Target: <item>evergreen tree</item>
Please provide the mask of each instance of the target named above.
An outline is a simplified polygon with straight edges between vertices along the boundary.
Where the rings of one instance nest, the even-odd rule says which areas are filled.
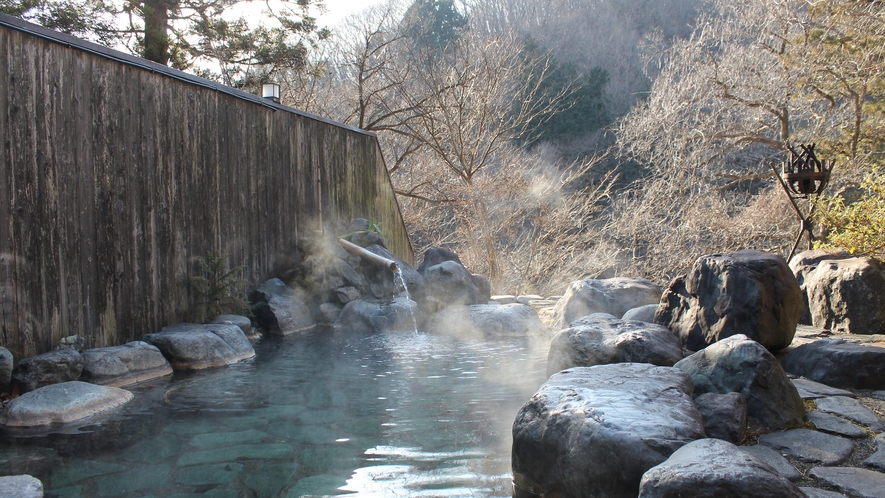
[[[445,48],[466,27],[467,21],[454,4],[454,0],[415,0],[406,12],[403,19],[404,25],[408,27],[406,33],[420,43],[436,49]]]
[[[56,30],[91,39],[110,46],[122,42],[132,53],[158,63],[193,72],[235,87],[252,87],[269,78],[281,68],[300,70],[305,64],[310,44],[329,35],[328,30],[319,29],[310,13],[310,8],[322,5],[320,0],[281,0],[267,6],[265,22],[253,28],[244,17],[232,19],[232,9],[250,0],[124,0],[117,5],[104,0],[0,0],[0,11],[11,14]],[[126,19],[126,26],[117,26],[117,19]]]

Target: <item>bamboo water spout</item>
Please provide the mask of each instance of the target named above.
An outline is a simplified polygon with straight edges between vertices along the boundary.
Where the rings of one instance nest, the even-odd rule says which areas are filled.
[[[361,247],[346,240],[339,238],[338,241],[342,246],[346,250],[350,253],[358,256],[363,259],[372,263],[386,267],[392,272],[396,273],[399,269],[396,262],[373,253]]]

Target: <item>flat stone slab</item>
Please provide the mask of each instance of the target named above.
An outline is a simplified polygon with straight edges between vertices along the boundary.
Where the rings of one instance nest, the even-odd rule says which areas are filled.
[[[876,452],[862,462],[863,466],[872,468],[881,472],[885,472],[885,434],[879,434],[874,440],[876,447]]]
[[[877,433],[885,431],[885,421],[878,414],[861,403],[859,400],[845,397],[835,396],[820,399],[815,401],[818,410],[834,414],[858,423],[868,428]]]
[[[807,414],[807,418],[819,430],[843,436],[854,438],[860,438],[870,436],[868,431],[840,417],[819,411],[815,411]]]
[[[80,379],[91,383],[114,387],[119,387],[146,381],[172,374],[173,368],[157,347],[141,341],[134,341],[124,345],[104,348],[91,349],[81,352],[84,363],[83,370]]]
[[[844,498],[845,495],[835,492],[821,489],[817,488],[803,487],[798,488],[805,493],[807,498]]]
[[[122,389],[97,385],[79,381],[72,381],[43,387],[25,394],[13,400],[7,405],[5,413],[0,414],[0,423],[12,427],[27,427],[48,425],[54,423],[68,423],[83,419],[92,415],[121,406],[133,398],[132,393]]]
[[[828,485],[834,487],[850,496],[866,498],[880,498],[885,497],[885,474],[869,470],[850,467],[814,467],[810,472],[811,476]]]
[[[8,476],[0,477],[0,495],[4,498],[42,498],[44,495],[43,490],[43,486],[41,481],[29,475],[18,475],[16,476]]]
[[[780,475],[792,481],[795,481],[801,478],[800,472],[780,453],[767,446],[761,445],[755,445],[753,446],[739,446],[738,448],[746,452],[775,469]]]
[[[831,387],[824,384],[807,379],[801,378],[791,379],[803,400],[816,399],[829,396],[842,396],[856,398],[855,394],[847,390]]]
[[[782,432],[775,432],[762,435],[759,439],[759,444],[768,446],[781,453],[807,463],[813,463],[828,466],[837,465],[845,461],[851,454],[855,447],[854,443],[847,439],[807,429],[794,429]]]
[[[178,324],[165,327],[159,333],[147,334],[143,337],[144,341],[157,347],[175,370],[195,370],[218,366],[225,366],[255,356],[255,352],[249,340],[238,326],[231,324]]]

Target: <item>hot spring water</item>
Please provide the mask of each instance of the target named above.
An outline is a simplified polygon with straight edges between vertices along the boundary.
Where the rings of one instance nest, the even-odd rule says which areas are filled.
[[[410,331],[370,335],[321,332],[283,339],[270,337],[256,345],[256,358],[232,366],[194,373],[176,373],[173,377],[130,388],[137,397],[122,409],[94,420],[88,425],[49,434],[0,433],[0,465],[13,465],[16,473],[29,473],[43,481],[48,496],[85,497],[281,497],[341,495],[386,497],[401,496],[510,496],[510,427],[519,408],[545,380],[546,346],[508,341],[468,342]]]

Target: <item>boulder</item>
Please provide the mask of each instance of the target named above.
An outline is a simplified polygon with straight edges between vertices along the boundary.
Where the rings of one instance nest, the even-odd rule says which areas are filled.
[[[781,256],[755,251],[747,250],[728,255],[715,254],[701,257],[696,261],[687,275],[674,279],[664,293],[654,321],[669,328],[679,336],[687,349],[697,351],[727,337],[742,334],[763,345],[773,352],[791,345],[804,305],[802,294],[796,279]]]
[[[425,282],[423,276],[411,266],[383,247],[376,245],[371,245],[364,248],[372,253],[394,261],[401,272],[411,298],[417,300],[423,299]],[[394,292],[394,275],[389,270],[378,265],[362,261],[360,265],[360,269],[369,281],[369,286],[377,299],[390,299]],[[397,288],[397,292],[402,290]]]
[[[699,395],[693,400],[703,419],[706,437],[720,439],[735,444],[739,444],[745,439],[747,432],[747,403],[745,398],[739,393],[720,394],[711,392]]]
[[[79,352],[72,349],[66,349],[42,354],[21,360],[13,374],[13,378],[18,384],[22,393],[28,392],[48,385],[78,380],[83,368],[83,359]]]
[[[675,367],[681,369],[690,375],[694,383],[695,394],[715,393],[724,394],[733,392],[740,393],[747,401],[748,420],[752,427],[771,430],[786,429],[802,423],[805,417],[804,403],[797,390],[772,354],[758,343],[741,334],[726,338],[676,363]]]
[[[7,498],[42,498],[44,495],[43,490],[43,486],[41,481],[29,475],[17,475],[15,476],[6,476],[0,477],[0,496]]]
[[[165,327],[159,333],[147,334],[141,339],[146,343],[156,346],[169,362],[174,370],[195,370],[218,366],[225,366],[255,356],[254,348],[238,326],[230,324],[179,324]]]
[[[706,497],[755,498],[804,498],[805,494],[786,478],[779,475],[775,469],[728,442],[718,439],[701,439],[682,446],[664,462],[648,470],[642,477],[639,490],[639,498]]]
[[[833,259],[842,259],[851,258],[850,254],[844,251],[811,250],[807,250],[794,255],[788,265],[796,278],[802,292],[805,305],[803,312],[800,318],[800,324],[811,326],[812,320],[808,304],[808,297],[805,282],[805,278],[808,273],[813,272],[821,261]]]
[[[238,326],[249,339],[258,337],[260,335],[253,329],[251,320],[249,317],[238,315],[225,314],[223,315],[219,315],[209,323],[214,324],[232,324]]]
[[[645,322],[633,321],[623,321],[611,315],[603,313],[596,313],[584,317],[572,323],[570,327],[560,331],[553,337],[548,354],[547,367],[548,376],[565,369],[577,366],[590,366],[603,364],[633,362],[646,363],[662,366],[672,366],[683,358],[680,340],[665,327]]]
[[[14,358],[11,352],[7,349],[1,346],[0,347],[0,393],[7,393],[11,392],[11,385],[14,362]]]
[[[534,309],[525,305],[515,303],[506,305],[486,304],[467,306],[450,306],[436,313],[427,324],[427,330],[433,333],[457,337],[463,339],[489,339],[505,337],[513,338],[546,335],[547,331]]]
[[[373,245],[377,245],[386,248],[387,243],[383,236],[371,222],[364,218],[355,218],[347,228],[347,232],[351,234],[348,237],[351,242],[362,247],[367,247]]]
[[[792,350],[781,360],[784,370],[792,374],[831,386],[841,388],[872,389],[885,389],[885,348],[858,344],[838,339],[822,339],[809,344],[802,345]]]
[[[494,295],[489,297],[490,299],[500,304],[511,304],[516,303],[516,296],[510,295]]]
[[[250,299],[255,306],[255,314],[259,325],[269,333],[287,336],[292,334],[315,330],[316,324],[309,308],[303,301],[296,296],[294,290],[285,285],[281,280],[274,278],[266,282],[250,295]]]
[[[0,413],[0,424],[12,427],[24,427],[43,426],[55,423],[67,423],[77,421],[98,413],[118,407],[133,399],[132,393],[122,389],[75,381],[49,385],[27,393],[9,402],[4,413]]]
[[[554,374],[520,410],[513,425],[512,468],[515,497],[543,496],[596,497],[636,497],[643,473],[664,461],[675,451],[687,443],[704,437],[702,420],[692,401],[692,385],[690,377],[678,369],[637,363],[621,363],[569,369]]]
[[[393,302],[381,304],[364,300],[356,300],[348,303],[341,311],[338,318],[334,323],[335,330],[376,333],[391,330],[415,330],[417,318],[419,312],[417,305],[414,301],[403,298],[397,298]]]
[[[447,249],[440,247],[431,247],[425,251],[423,259],[417,270],[422,276],[431,267],[447,261],[452,261],[463,266],[463,265],[456,253]]]
[[[660,303],[662,292],[661,288],[649,281],[640,277],[633,278],[619,277],[599,280],[594,279],[575,281],[558,301],[555,308],[553,325],[558,329],[565,328],[574,321],[582,317],[595,313],[607,313],[620,318],[626,311],[643,305]]]
[[[325,325],[333,325],[341,315],[342,307],[333,303],[324,303],[319,305],[316,315],[319,322]]]
[[[532,301],[543,301],[544,297],[539,295],[533,294],[528,294],[526,295],[521,295],[517,296],[516,301],[521,304],[529,305]]]
[[[54,349],[55,351],[67,349],[72,349],[78,352],[82,352],[85,348],[87,343],[86,339],[78,335],[73,335],[62,338],[55,346]]]
[[[362,293],[356,288],[352,286],[344,286],[333,289],[334,295],[338,302],[344,305],[352,301],[362,298]]]
[[[425,295],[439,301],[444,306],[456,304],[464,305],[481,304],[486,304],[490,297],[476,283],[474,276],[464,268],[461,264],[454,261],[445,261],[434,266],[427,268],[423,274],[425,283]]]
[[[473,283],[475,284],[479,291],[479,298],[482,302],[478,304],[487,304],[491,299],[492,286],[489,278],[483,275],[476,274],[472,274]]]
[[[172,367],[157,347],[141,341],[134,341],[121,346],[91,349],[87,350],[82,353],[84,365],[80,380],[107,386],[118,387],[146,381],[174,373]]]
[[[634,308],[633,308],[624,313],[622,317],[623,320],[632,320],[641,321],[649,323],[655,323],[654,318],[659,305],[660,304],[650,304]]]
[[[849,258],[847,259],[827,259],[819,262],[813,269],[803,268],[801,273],[812,326],[829,330],[838,334],[885,334],[885,274],[877,261],[870,258]]]

